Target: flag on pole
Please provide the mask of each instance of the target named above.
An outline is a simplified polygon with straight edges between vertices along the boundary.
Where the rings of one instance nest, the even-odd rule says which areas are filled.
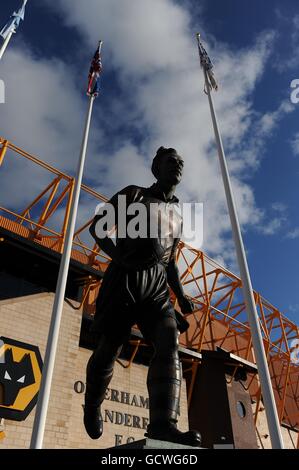
[[[91,63],[88,79],[88,82],[87,95],[91,97],[91,96],[96,97],[99,95],[99,81],[100,75],[102,71],[101,52],[101,49],[102,41],[100,41],[97,49],[94,55],[93,59]]]
[[[217,89],[217,83],[214,76],[212,63],[200,40],[200,34],[197,32],[197,38],[200,61],[201,66],[204,72],[205,84],[205,91],[208,96],[208,98],[218,153],[221,172],[224,186],[228,209],[240,272],[243,292],[247,316],[251,334],[252,342],[257,364],[263,399],[272,446],[274,448],[283,449],[284,445],[281,432],[279,418],[275,402],[275,397],[273,391],[262,334],[260,320],[258,315],[244,246],[233,193],[226,159],[211,92],[212,88]]]
[[[24,21],[25,13],[25,8],[28,0],[23,0],[23,4],[21,8],[16,12],[14,12],[11,16],[9,20],[0,32],[0,34],[4,40],[5,40],[10,33],[16,33],[16,31],[19,25],[21,20]]]
[[[48,339],[46,349],[40,390],[37,405],[33,427],[30,447],[36,449],[42,449],[46,422],[56,354],[64,304],[65,294],[74,236],[80,193],[88,142],[94,99],[98,93],[97,78],[98,80],[101,70],[101,64],[100,57],[102,42],[101,40],[91,65],[88,86],[88,93],[90,97],[88,105],[88,110],[86,118],[85,125],[77,171],[74,181],[74,185],[71,208],[65,238],[64,247],[59,269],[59,273],[56,286]]]
[[[205,71],[207,75],[208,83],[210,87],[217,91],[218,87],[218,85],[215,78],[213,68],[213,64],[207,52],[203,46],[200,40],[200,35],[201,34],[197,33],[198,46],[201,66]]]

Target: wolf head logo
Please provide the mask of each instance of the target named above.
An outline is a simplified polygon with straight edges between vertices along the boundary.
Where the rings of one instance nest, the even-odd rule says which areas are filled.
[[[19,362],[16,362],[13,358],[13,354],[12,349],[6,349],[5,354],[5,361],[2,363],[0,363],[0,382],[2,385],[4,394],[3,401],[2,405],[7,406],[12,406],[17,398],[19,391],[23,388],[35,383],[35,379],[32,366],[30,354],[29,353],[25,354]]]

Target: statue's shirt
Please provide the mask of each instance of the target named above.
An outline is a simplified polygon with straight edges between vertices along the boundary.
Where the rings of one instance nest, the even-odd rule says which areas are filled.
[[[116,222],[117,226],[116,247],[116,257],[113,261],[118,262],[124,266],[130,268],[142,268],[153,265],[158,262],[162,262],[166,266],[175,255],[176,248],[180,239],[182,224],[182,219],[179,208],[178,200],[175,195],[167,201],[163,192],[154,184],[149,188],[145,188],[138,186],[129,186],[116,193],[109,201],[113,206],[117,215]],[[121,205],[121,214],[118,210],[120,207],[120,200],[119,196],[123,197]]]

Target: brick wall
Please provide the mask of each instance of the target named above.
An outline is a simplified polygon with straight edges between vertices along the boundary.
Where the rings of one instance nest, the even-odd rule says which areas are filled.
[[[271,449],[271,444],[268,426],[266,417],[265,410],[261,410],[258,415],[257,426],[257,437],[258,447],[262,449]],[[282,436],[284,443],[285,447],[289,449],[296,449],[297,445],[298,433],[285,427],[281,427]],[[254,410],[255,410],[255,405],[253,406]]]

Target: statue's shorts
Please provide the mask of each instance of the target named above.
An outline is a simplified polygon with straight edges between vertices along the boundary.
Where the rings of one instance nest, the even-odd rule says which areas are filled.
[[[154,328],[159,321],[166,316],[172,317],[176,320],[178,329],[181,332],[187,330],[188,324],[184,318],[175,311],[170,299],[165,266],[161,263],[157,263],[152,266],[142,269],[126,269],[113,262],[111,262],[106,270],[99,293],[96,304],[96,311],[91,331],[97,335],[104,334],[111,337],[123,338],[125,339],[129,337],[133,325],[137,324],[145,337],[148,329]]]

